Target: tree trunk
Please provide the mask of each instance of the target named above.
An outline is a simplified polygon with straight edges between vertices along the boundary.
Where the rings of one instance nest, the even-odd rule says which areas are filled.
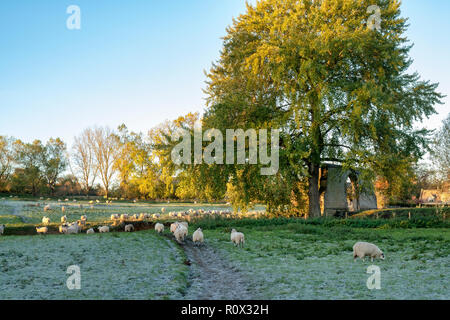
[[[309,208],[308,209],[308,218],[313,218],[321,216],[320,205],[319,182],[319,165],[311,163],[309,166],[308,191]]]

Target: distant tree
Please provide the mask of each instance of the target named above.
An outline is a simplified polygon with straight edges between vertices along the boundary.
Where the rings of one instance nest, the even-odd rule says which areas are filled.
[[[29,192],[34,196],[35,196],[42,192],[42,187],[45,181],[44,169],[44,165],[46,157],[46,152],[45,147],[40,140],[34,140],[33,143],[25,143],[20,140],[16,140],[13,145],[15,154],[15,158],[19,168],[16,169],[13,178],[13,184],[15,184],[17,188],[23,188],[24,192]]]
[[[118,141],[113,131],[107,127],[100,127],[92,129],[92,137],[89,142],[94,153],[96,161],[96,165],[104,190],[106,199],[108,197],[110,188],[112,184],[114,176],[117,171],[115,164],[116,161],[120,155],[120,150]]]
[[[79,180],[83,190],[87,196],[92,189],[98,174],[98,167],[96,163],[93,141],[94,137],[94,133],[92,129],[88,128],[83,131],[79,136],[75,137],[70,158],[71,159],[70,164],[72,172]]]
[[[450,113],[449,113],[443,123],[442,127],[436,132],[433,143],[431,149],[431,153],[432,161],[434,165],[436,172],[436,177],[440,184],[449,183],[450,181]]]
[[[67,165],[66,152],[66,145],[61,139],[57,138],[56,139],[50,138],[45,147],[43,159],[43,174],[48,186],[50,190],[51,195],[54,195],[58,179],[61,174],[65,169]]]
[[[7,187],[10,180],[11,174],[13,173],[14,161],[14,154],[13,145],[14,139],[6,136],[0,136],[0,192],[5,191]]]

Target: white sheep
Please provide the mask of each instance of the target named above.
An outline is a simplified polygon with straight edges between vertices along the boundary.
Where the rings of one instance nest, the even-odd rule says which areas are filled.
[[[79,226],[75,223],[76,224],[71,224],[67,229],[66,234],[77,234],[80,230]]]
[[[86,220],[77,220],[77,223],[80,228],[81,228],[81,227],[86,225]]]
[[[48,228],[46,227],[36,227],[36,230],[38,234],[46,234],[48,232]]]
[[[50,205],[46,205],[44,208],[44,212],[50,211],[51,210],[51,206]]]
[[[204,239],[204,236],[201,228],[198,228],[193,234],[192,239],[195,244],[202,243],[203,243]]]
[[[375,245],[371,243],[363,242],[357,242],[353,247],[353,257],[355,262],[357,257],[358,257],[364,261],[364,257],[368,256],[370,257],[372,262],[373,262],[374,258],[379,258],[382,260],[386,259],[385,258],[384,253]]]
[[[93,228],[91,228],[87,230],[86,233],[87,234],[94,234],[95,232]]]
[[[165,212],[165,208],[163,208],[165,207],[161,208],[161,212],[164,213]]]
[[[175,239],[176,239],[178,243],[180,243],[184,241],[186,236],[187,236],[187,230],[184,225],[180,224],[179,223],[174,233]]]
[[[243,233],[239,232],[238,232],[234,229],[232,229],[231,234],[231,241],[237,246],[241,245],[243,247],[245,242],[245,238]]]
[[[0,235],[3,235],[5,229],[5,225],[0,225]]]
[[[49,218],[45,216],[42,218],[42,222],[44,225],[48,225],[50,222],[50,218]]]
[[[80,219],[83,221],[87,221],[87,216],[86,215],[82,215]]]
[[[67,216],[65,215],[61,217],[61,223],[66,223],[67,221]]]
[[[160,223],[156,223],[155,226],[155,231],[159,232],[157,233],[162,233],[164,230],[164,225]]]
[[[122,214],[120,217],[121,220],[125,220],[128,219],[128,214]]]
[[[100,226],[102,227],[98,227],[99,232],[102,233],[106,233],[110,231],[109,227],[107,226]]]
[[[139,216],[140,218],[139,214],[134,214],[133,217],[134,220],[139,220]]]
[[[156,219],[160,218],[160,214],[156,213],[151,216],[155,219]]]
[[[175,222],[171,224],[170,227],[170,232],[174,233],[175,232],[177,228],[179,223],[177,222]]]
[[[127,226],[126,224],[124,231],[126,232],[130,232],[134,231],[134,226],[132,224],[128,224]]]
[[[120,218],[118,214],[112,214],[111,216],[111,220],[119,220]]]

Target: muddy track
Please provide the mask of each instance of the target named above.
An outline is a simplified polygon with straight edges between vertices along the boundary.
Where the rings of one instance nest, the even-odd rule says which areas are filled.
[[[243,300],[252,299],[252,295],[249,288],[249,283],[245,275],[235,268],[218,252],[206,244],[199,246],[195,246],[191,240],[187,239],[181,246],[184,250],[188,259],[188,264],[190,264],[190,269],[187,290],[183,298],[189,300]]]

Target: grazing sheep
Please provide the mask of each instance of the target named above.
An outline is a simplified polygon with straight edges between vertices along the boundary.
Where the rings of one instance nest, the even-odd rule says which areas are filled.
[[[152,216],[155,220],[156,219],[160,218],[160,214],[156,213],[157,214],[153,214]]]
[[[3,235],[5,229],[5,225],[0,225],[0,235]]]
[[[36,227],[36,230],[38,234],[46,234],[48,232],[48,228],[46,227]]]
[[[77,220],[77,224],[81,229],[81,227],[86,225],[86,220]]]
[[[164,213],[165,212],[165,208],[163,208],[165,207],[161,208],[161,212]]]
[[[67,221],[67,216],[65,215],[61,217],[61,223],[66,223]]]
[[[99,232],[102,233],[108,233],[110,230],[108,226],[100,226],[102,227],[98,227]]]
[[[134,231],[134,226],[132,224],[128,224],[127,226],[126,224],[124,231],[126,232],[130,232]]]
[[[204,236],[201,228],[198,228],[193,234],[192,238],[193,242],[197,245],[199,243],[203,243],[204,239]]]
[[[175,222],[171,224],[170,227],[170,232],[174,233],[175,232],[177,228],[179,223],[177,222]]]
[[[157,233],[162,233],[164,230],[164,225],[160,223],[156,223],[155,226],[155,231],[159,232]]]
[[[82,215],[80,219],[83,221],[87,221],[87,216],[86,215]]]
[[[77,234],[80,230],[79,226],[75,223],[76,224],[71,224],[67,229],[66,235],[67,234]]]
[[[137,214],[135,214],[132,216],[134,220],[139,220],[139,215]]]
[[[66,224],[62,224],[59,228],[59,232],[62,233],[67,233],[67,230],[69,226]]]
[[[111,220],[119,220],[120,218],[118,214],[112,214],[111,216]]]
[[[87,230],[86,233],[87,234],[94,234],[95,232],[93,228],[91,228]]]
[[[51,206],[50,205],[46,205],[44,208],[44,212],[50,211],[51,210]]]
[[[61,209],[62,212],[65,212],[66,210],[65,206],[62,206]]]
[[[128,219],[128,214],[122,214],[120,217],[121,220],[125,220]]]
[[[89,204],[93,204],[94,202],[92,199],[90,202],[89,200]],[[88,231],[89,231],[89,230],[88,229]]]
[[[100,202],[97,198],[96,203],[100,203]]]
[[[379,258],[382,260],[386,259],[385,258],[384,253],[375,245],[370,243],[364,242],[357,242],[353,247],[353,257],[355,262],[357,257],[358,257],[364,261],[365,256],[369,256],[370,257],[372,262],[373,262],[374,258]]]
[[[49,218],[45,216],[42,218],[42,222],[44,225],[48,225],[50,222],[50,218]]]
[[[245,242],[245,238],[243,233],[239,232],[238,232],[234,229],[232,229],[231,234],[231,241],[237,246],[241,245],[243,247]]]
[[[180,243],[184,241],[186,236],[187,236],[187,230],[184,225],[179,224],[178,225],[174,233],[175,239],[176,239],[178,243]]]

